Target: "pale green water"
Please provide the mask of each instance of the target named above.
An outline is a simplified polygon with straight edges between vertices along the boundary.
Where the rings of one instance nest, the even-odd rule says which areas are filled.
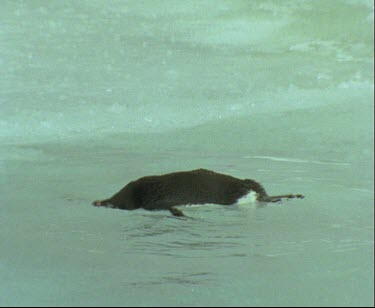
[[[0,306],[36,305],[209,306],[217,305],[232,306],[366,306],[373,305],[374,290],[373,87],[373,6],[371,1],[181,1],[175,2],[159,1],[74,1],[70,2],[2,1],[0,13],[0,136],[2,145],[0,154]],[[183,208],[184,213],[195,219],[186,221],[171,218],[168,212],[124,211],[96,208],[89,205],[95,199],[108,197],[130,181],[145,175],[193,169],[200,167],[260,181],[270,193],[304,193],[306,198],[260,208],[251,205],[227,207],[213,206]]]

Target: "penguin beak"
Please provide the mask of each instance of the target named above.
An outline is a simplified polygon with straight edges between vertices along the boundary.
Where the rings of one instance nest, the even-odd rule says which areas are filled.
[[[111,208],[115,207],[108,201],[110,200],[97,200],[93,202],[92,205],[99,207],[106,207]]]
[[[108,202],[100,200],[97,200],[93,202],[92,205],[99,207],[100,206],[107,206]]]

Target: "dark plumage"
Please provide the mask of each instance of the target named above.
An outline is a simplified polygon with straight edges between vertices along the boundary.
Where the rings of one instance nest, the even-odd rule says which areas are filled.
[[[173,206],[183,205],[211,203],[225,205],[230,205],[236,203],[238,199],[243,197],[252,191],[256,193],[257,201],[270,202],[278,201],[282,198],[303,198],[303,195],[292,195],[268,196],[262,185],[253,180],[247,179],[242,180],[231,176],[203,169],[178,172],[156,176],[147,176],[131,182],[109,199],[98,201],[94,201],[92,205],[110,207],[128,210],[143,208],[147,210],[169,210],[174,216],[183,216],[183,213]]]

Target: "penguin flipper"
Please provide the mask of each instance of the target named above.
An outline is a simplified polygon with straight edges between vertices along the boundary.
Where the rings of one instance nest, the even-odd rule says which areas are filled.
[[[174,207],[170,207],[169,210],[173,216],[180,217],[185,217],[185,216],[182,211]]]

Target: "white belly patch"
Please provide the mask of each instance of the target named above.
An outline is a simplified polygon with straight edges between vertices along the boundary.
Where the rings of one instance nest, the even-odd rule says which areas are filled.
[[[241,205],[246,204],[253,203],[257,202],[258,195],[259,194],[254,191],[250,191],[249,193],[237,200],[237,202],[235,204]]]

